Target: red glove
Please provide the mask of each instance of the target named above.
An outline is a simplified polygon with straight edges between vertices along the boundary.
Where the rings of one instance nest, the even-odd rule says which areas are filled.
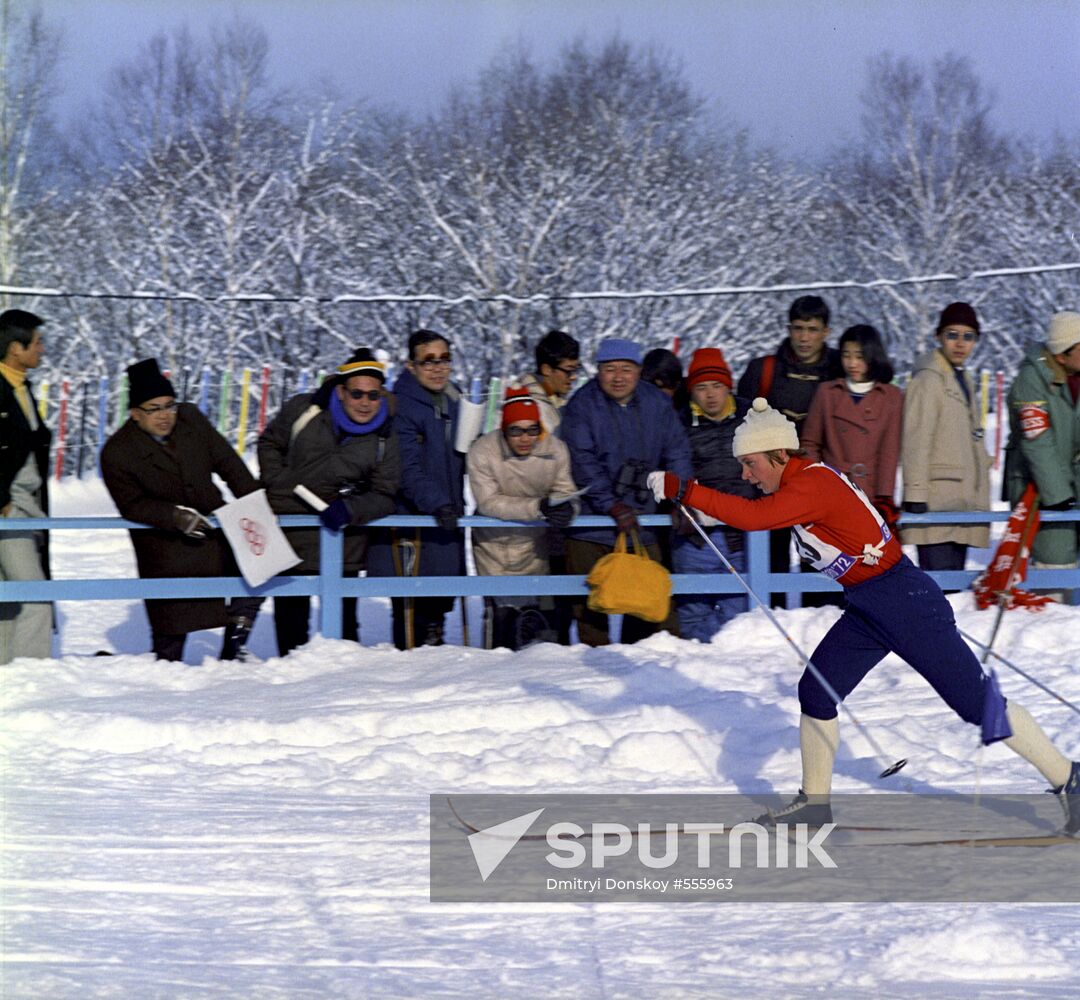
[[[634,508],[622,501],[618,501],[612,506],[609,511],[610,516],[615,520],[617,529],[621,532],[630,532],[638,527],[637,512]]]
[[[900,518],[900,511],[892,497],[886,496],[880,496],[873,499],[873,505],[887,525],[891,528],[895,527]]]

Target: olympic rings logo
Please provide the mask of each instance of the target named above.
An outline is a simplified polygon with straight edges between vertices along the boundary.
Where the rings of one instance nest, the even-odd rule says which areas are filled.
[[[251,552],[256,556],[260,556],[264,553],[266,546],[266,541],[262,525],[247,517],[241,519],[239,523]]]

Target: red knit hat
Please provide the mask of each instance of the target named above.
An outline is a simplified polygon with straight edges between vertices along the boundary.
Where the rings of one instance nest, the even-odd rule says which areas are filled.
[[[686,381],[687,387],[691,388],[700,382],[713,381],[719,382],[731,388],[733,384],[731,372],[722,353],[719,348],[702,348],[694,352],[690,364]]]
[[[506,390],[503,404],[501,425],[503,429],[516,421],[530,420],[535,423],[540,423],[540,415],[538,406],[526,387],[511,387]]]

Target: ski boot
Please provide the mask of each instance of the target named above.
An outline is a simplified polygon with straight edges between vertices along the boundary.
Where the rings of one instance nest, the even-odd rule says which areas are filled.
[[[1065,814],[1065,823],[1062,832],[1074,836],[1080,834],[1080,762],[1073,762],[1069,777],[1065,784],[1052,790],[1058,797]]]
[[[752,821],[760,826],[775,827],[779,822],[791,826],[802,824],[815,828],[833,822],[831,807],[827,796],[815,796],[811,799],[801,788],[798,795],[787,805],[777,810],[769,810]]]
[[[223,643],[220,655],[221,660],[235,660],[241,662],[247,662],[249,658],[246,643],[254,623],[252,619],[245,616],[237,616],[229,619],[225,631]]]

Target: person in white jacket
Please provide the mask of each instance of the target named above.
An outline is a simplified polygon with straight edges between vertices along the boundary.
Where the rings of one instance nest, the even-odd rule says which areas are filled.
[[[508,389],[502,412],[501,426],[475,440],[467,455],[469,481],[478,515],[516,521],[546,521],[550,527],[566,527],[578,512],[568,446],[542,428],[538,405],[525,388]],[[473,555],[478,574],[509,576],[546,575],[550,572],[547,528],[473,528]],[[536,641],[555,641],[554,602],[550,596],[499,596],[485,600],[485,631],[487,647],[504,646],[515,649]]]

